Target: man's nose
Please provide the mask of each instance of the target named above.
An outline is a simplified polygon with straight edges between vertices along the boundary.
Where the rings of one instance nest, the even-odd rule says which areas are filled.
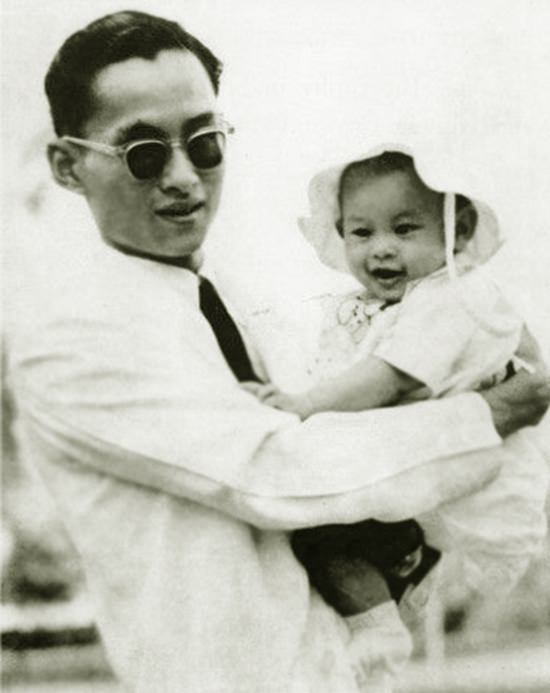
[[[159,183],[162,190],[166,192],[171,189],[181,192],[188,193],[196,186],[200,179],[195,168],[189,159],[187,153],[182,147],[174,146],[171,151],[160,178]]]

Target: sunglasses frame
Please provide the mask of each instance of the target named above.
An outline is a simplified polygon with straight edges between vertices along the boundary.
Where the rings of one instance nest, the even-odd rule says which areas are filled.
[[[151,180],[159,176],[162,171],[157,175],[146,178],[138,178],[132,172],[128,163],[128,153],[137,146],[150,143],[161,144],[167,148],[174,149],[181,148],[187,152],[189,143],[202,136],[214,133],[226,136],[235,132],[235,128],[229,123],[223,119],[217,119],[214,123],[201,127],[195,131],[183,142],[181,138],[176,140],[164,140],[152,138],[137,140],[118,146],[66,135],[60,138],[69,143],[74,144],[111,157],[118,158],[124,163],[129,174],[134,180],[141,181]],[[203,168],[197,166],[190,160],[195,169],[203,171],[215,170],[223,161],[223,155],[220,163],[215,166]]]

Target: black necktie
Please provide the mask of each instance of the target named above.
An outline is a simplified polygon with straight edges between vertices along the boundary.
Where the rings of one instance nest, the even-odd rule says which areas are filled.
[[[255,374],[242,338],[236,325],[213,285],[207,278],[199,277],[199,303],[201,311],[210,324],[223,354],[228,364],[236,377],[240,381],[254,381],[259,382],[259,377]]]

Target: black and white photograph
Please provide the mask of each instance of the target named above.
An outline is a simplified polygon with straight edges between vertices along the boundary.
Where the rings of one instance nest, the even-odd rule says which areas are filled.
[[[550,2],[543,0],[63,0],[1,0],[2,358],[1,688],[7,693],[542,693],[550,691],[550,104]]]

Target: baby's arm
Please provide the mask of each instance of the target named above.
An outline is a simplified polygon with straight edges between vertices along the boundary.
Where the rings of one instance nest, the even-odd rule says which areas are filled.
[[[389,405],[396,402],[406,394],[422,385],[418,380],[395,368],[376,356],[368,356],[337,376],[326,380],[305,392],[292,394],[283,393],[272,387],[259,394],[262,401],[271,406],[298,414],[302,418],[306,418],[312,414],[327,411],[357,411]]]

